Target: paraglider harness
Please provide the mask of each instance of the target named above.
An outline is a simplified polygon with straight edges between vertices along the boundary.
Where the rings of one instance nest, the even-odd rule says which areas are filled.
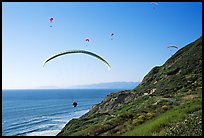
[[[73,107],[76,107],[77,106],[77,102],[73,102]]]

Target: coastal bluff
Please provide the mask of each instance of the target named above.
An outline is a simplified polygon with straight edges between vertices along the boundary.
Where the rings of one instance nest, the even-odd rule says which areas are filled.
[[[180,49],[166,61],[163,65],[152,68],[149,73],[145,76],[140,84],[132,90],[126,90],[109,94],[101,103],[92,106],[89,112],[88,112],[79,118],[70,120],[57,136],[201,136],[202,134],[202,35],[200,38]]]

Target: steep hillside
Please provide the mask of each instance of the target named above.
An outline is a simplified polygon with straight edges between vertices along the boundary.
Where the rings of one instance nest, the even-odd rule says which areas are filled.
[[[109,94],[100,104],[94,105],[90,111],[78,119],[72,119],[62,130],[58,135],[61,136],[65,135],[90,136],[101,135],[99,136],[114,135],[157,135],[202,135],[202,36],[199,39],[184,47],[179,50],[161,66],[154,67],[144,78],[143,80],[135,89]]]

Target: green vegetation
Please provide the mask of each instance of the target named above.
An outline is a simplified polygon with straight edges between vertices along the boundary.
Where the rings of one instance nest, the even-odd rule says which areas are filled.
[[[169,59],[161,66],[154,67],[144,78],[143,80],[135,89],[112,93],[107,96],[100,104],[94,105],[90,111],[78,119],[72,119],[63,129],[58,135],[61,136],[120,136],[161,136],[202,136],[202,36],[198,40],[180,49]]]
[[[186,117],[186,114],[195,112],[201,110],[201,102],[200,100],[196,101],[195,100],[191,101],[188,101],[183,104],[182,105],[177,107],[174,109],[168,111],[153,119],[146,122],[141,125],[138,126],[133,130],[124,134],[124,135],[131,136],[149,136],[163,134],[168,135],[168,133],[162,132],[161,134],[161,130],[166,128],[165,127],[173,126],[172,125],[173,123],[181,121]],[[180,129],[179,127],[178,129]]]

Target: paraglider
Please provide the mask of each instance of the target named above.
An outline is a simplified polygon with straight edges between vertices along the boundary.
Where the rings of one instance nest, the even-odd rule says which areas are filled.
[[[178,49],[178,47],[174,46],[169,46],[166,48],[174,48]]]
[[[50,22],[54,21],[53,20],[52,16],[50,19]]]
[[[150,2],[151,4],[158,5],[158,3],[156,2]]]
[[[78,54],[84,54],[89,55],[96,58],[105,64],[108,68],[110,71],[110,66],[108,62],[104,59],[96,54],[88,51],[82,50],[68,50],[70,51],[65,51],[54,55],[47,59],[44,63],[43,68],[45,64],[53,59],[55,59],[57,57],[64,55],[77,53]]]
[[[87,37],[85,41],[89,42],[90,41]]]
[[[84,40],[88,43],[91,41],[89,40],[91,39],[87,38]],[[87,47],[87,44],[86,45]]]
[[[52,17],[48,20],[50,20],[50,23],[52,23],[53,19]],[[52,27],[52,25],[49,26]]]
[[[178,49],[178,47],[176,46],[169,46],[166,48],[170,48],[171,53],[172,52],[172,48]],[[172,53],[172,55],[173,55],[173,54]]]
[[[150,4],[154,5],[153,7],[155,10],[155,6],[159,4],[156,2],[150,2]]]
[[[77,106],[77,102],[73,102],[73,107],[76,107]]]
[[[113,35],[115,34],[111,33],[111,40],[113,40]]]

